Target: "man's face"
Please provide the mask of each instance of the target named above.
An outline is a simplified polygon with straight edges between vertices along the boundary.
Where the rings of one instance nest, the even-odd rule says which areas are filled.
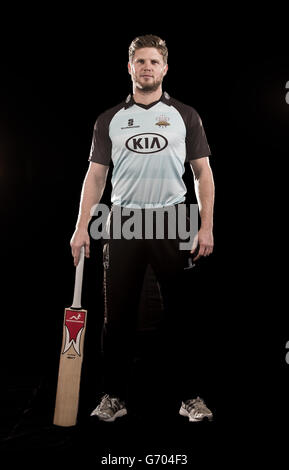
[[[156,91],[161,84],[164,76],[166,75],[168,67],[164,62],[161,53],[155,48],[148,48],[137,49],[134,56],[132,60],[128,65],[128,69],[133,81],[134,85],[140,90],[144,92],[148,92]]]

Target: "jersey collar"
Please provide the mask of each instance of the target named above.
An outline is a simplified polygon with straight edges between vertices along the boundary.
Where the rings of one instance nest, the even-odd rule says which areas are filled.
[[[127,109],[136,104],[139,106],[145,108],[143,109],[148,109],[150,108],[160,101],[164,102],[166,104],[170,105],[170,99],[171,101],[170,95],[166,92],[164,92],[159,100],[148,105],[138,104],[140,103],[135,103],[133,96],[130,93],[128,96],[125,101],[125,109]]]

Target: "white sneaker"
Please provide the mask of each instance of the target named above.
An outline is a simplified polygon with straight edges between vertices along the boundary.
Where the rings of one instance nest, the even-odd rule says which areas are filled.
[[[191,399],[184,402],[182,402],[182,404],[180,408],[179,413],[181,415],[189,418],[189,421],[193,422],[197,422],[202,421],[205,419],[212,421],[213,419],[213,414],[208,408],[205,404],[204,400],[203,400],[199,397],[195,398],[197,399]]]
[[[106,393],[102,398],[100,403],[92,412],[89,416],[97,416],[101,420],[109,422],[115,421],[115,418],[123,416],[127,414],[127,410],[123,401],[116,397],[111,397]]]

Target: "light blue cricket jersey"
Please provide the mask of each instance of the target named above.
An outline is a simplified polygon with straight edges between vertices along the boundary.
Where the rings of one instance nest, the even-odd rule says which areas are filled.
[[[195,109],[176,100],[164,93],[159,101],[147,105],[137,104],[130,94],[125,101],[101,114],[95,123],[89,161],[107,165],[113,162],[111,203],[131,208],[157,208],[177,204],[184,201],[187,190],[182,177],[185,170],[184,162],[208,156],[211,154],[201,119]]]

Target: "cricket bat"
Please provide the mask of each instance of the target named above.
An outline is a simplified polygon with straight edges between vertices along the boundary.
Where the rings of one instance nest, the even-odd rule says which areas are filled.
[[[83,354],[84,339],[86,326],[87,311],[81,308],[81,299],[84,261],[84,247],[82,247],[80,253],[80,257],[78,265],[76,266],[74,292],[73,302],[71,307],[65,309],[63,328],[63,337],[60,357],[56,399],[53,424],[60,426],[71,426],[76,425],[78,410],[80,383]]]

